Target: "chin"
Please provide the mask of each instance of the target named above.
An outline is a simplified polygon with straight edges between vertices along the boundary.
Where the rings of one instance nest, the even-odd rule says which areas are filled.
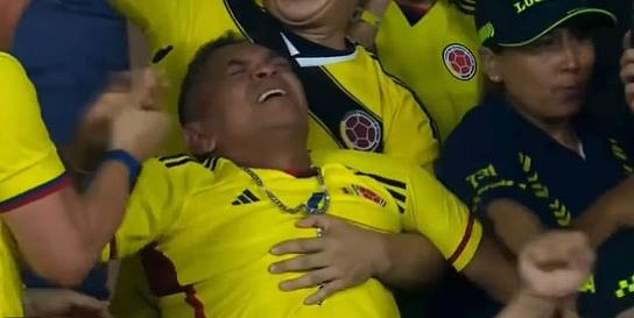
[[[302,25],[309,24],[315,20],[320,18],[322,14],[330,4],[340,0],[264,0],[264,3],[267,10],[279,20],[285,24],[290,25]]]
[[[563,106],[559,107],[551,112],[546,116],[544,117],[546,118],[550,121],[557,121],[566,120],[570,119],[575,116],[580,112],[581,108],[579,105],[561,105]]]

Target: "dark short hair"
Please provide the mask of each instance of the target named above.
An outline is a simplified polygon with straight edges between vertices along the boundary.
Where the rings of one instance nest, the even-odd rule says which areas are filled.
[[[198,114],[198,108],[194,105],[199,95],[202,84],[206,82],[208,78],[208,74],[207,65],[215,51],[228,46],[247,42],[247,40],[230,30],[217,39],[211,41],[202,46],[196,53],[194,57],[188,66],[187,72],[184,79],[181,84],[181,88],[178,101],[178,116],[181,126],[194,121]]]

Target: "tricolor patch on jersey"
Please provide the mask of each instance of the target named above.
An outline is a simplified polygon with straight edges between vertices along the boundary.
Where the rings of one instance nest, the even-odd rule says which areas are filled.
[[[460,80],[466,81],[470,80],[475,76],[477,69],[477,63],[474,55],[468,48],[461,44],[455,44],[455,43],[446,47],[443,51],[443,57],[444,63],[448,71],[455,77]]]
[[[354,195],[365,198],[377,204],[382,207],[385,207],[387,203],[386,200],[373,191],[369,189],[362,186],[356,185],[352,185],[348,188],[343,188],[343,192],[350,195]]]
[[[351,149],[363,151],[376,151],[381,144],[382,132],[380,123],[373,117],[364,111],[358,110],[347,112],[340,124],[340,132],[342,139],[347,147]]]

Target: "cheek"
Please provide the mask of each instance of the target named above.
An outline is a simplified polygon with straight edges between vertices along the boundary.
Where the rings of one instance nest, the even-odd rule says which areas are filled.
[[[580,56],[580,66],[582,69],[584,73],[592,73],[594,67],[595,61],[595,52],[593,47],[591,47],[583,50],[581,55]]]

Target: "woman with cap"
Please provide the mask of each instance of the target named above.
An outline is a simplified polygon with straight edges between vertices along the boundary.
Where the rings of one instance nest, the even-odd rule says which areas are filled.
[[[632,172],[634,153],[629,143],[634,139],[616,135],[608,135],[598,132],[592,119],[584,115],[583,108],[588,83],[593,71],[594,57],[593,34],[603,27],[614,25],[616,19],[612,13],[592,6],[583,0],[479,0],[476,7],[476,23],[482,43],[481,56],[485,73],[496,88],[483,103],[469,113],[444,145],[438,169],[438,177],[480,216],[512,255],[518,255],[525,244],[547,229],[576,228],[588,234],[592,246],[597,248],[597,262],[593,273],[581,287],[576,303],[581,317],[611,317],[634,305],[634,254],[628,252],[634,242],[634,233],[629,229],[634,223],[634,213],[610,213],[596,209],[588,210],[590,204]],[[476,317],[478,309],[485,308],[475,294],[452,298],[471,302],[469,317]]]

